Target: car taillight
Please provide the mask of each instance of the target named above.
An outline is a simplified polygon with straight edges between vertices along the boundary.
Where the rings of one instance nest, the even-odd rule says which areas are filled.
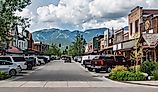
[[[94,63],[97,64],[97,62]]]
[[[101,65],[104,65],[104,61],[102,60],[100,61]]]

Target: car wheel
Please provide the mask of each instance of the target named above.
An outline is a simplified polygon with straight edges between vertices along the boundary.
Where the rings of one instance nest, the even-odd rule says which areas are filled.
[[[28,64],[27,68],[28,70],[32,70],[32,65],[30,64]]]
[[[100,69],[95,69],[95,72],[98,73],[100,72]]]
[[[16,70],[10,70],[9,73],[10,76],[15,76],[16,74]]]
[[[93,71],[93,69],[92,68],[88,68],[88,71]]]
[[[112,69],[111,67],[108,67],[107,70],[108,73],[110,73]]]

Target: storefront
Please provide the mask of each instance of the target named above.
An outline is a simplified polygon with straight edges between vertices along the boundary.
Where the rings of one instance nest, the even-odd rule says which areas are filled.
[[[123,55],[127,57],[126,58],[130,59],[131,53],[131,52],[135,50],[133,49],[135,45],[135,40],[129,40],[124,42],[123,43],[123,47],[122,52],[123,50]]]
[[[113,50],[115,55],[123,55],[123,52],[121,51],[123,48],[123,44],[122,43],[118,43],[118,44],[113,45]]]
[[[143,59],[147,61],[157,61],[158,59],[158,34],[143,34],[140,39],[139,41],[143,46],[143,54],[144,58]]]
[[[105,47],[105,48],[102,52],[103,55],[110,54],[114,54],[113,47],[114,46],[108,46],[110,47]]]

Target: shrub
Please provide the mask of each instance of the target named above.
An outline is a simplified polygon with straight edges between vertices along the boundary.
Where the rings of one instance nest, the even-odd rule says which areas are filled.
[[[8,74],[4,73],[5,72],[0,72],[0,80],[3,80],[9,78]]]
[[[117,66],[111,70],[113,71],[111,72],[123,71],[127,71],[128,69],[126,67],[122,66]]]
[[[157,62],[153,65],[155,65],[155,70],[158,70],[158,62]]]
[[[140,65],[135,65],[137,66],[133,66],[129,67],[128,71],[129,70],[131,72],[136,72],[136,68],[138,72],[139,70],[140,72]]]
[[[141,72],[148,73],[146,74],[152,75],[152,71],[154,71],[156,67],[155,63],[153,62],[145,61],[145,62],[141,64],[140,69]]]
[[[116,72],[112,72],[109,74],[109,78],[113,80],[124,81],[139,81],[144,80],[147,78],[140,72],[136,72],[122,71],[118,71]]]
[[[152,73],[153,77],[154,80],[158,80],[158,69],[156,71],[155,69]]]

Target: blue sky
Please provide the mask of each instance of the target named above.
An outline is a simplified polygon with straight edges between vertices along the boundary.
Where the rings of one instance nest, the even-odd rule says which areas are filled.
[[[145,8],[158,8],[158,0],[32,0],[32,4],[27,7],[23,10],[23,12],[18,13],[18,15],[23,17],[27,17],[31,19],[31,26],[29,29],[31,32],[42,29],[55,28],[65,29],[72,30],[83,30],[93,28],[97,28],[106,27],[110,28],[113,27],[117,29],[121,28],[127,25],[127,15],[129,14],[130,10],[137,6],[141,6]]]

